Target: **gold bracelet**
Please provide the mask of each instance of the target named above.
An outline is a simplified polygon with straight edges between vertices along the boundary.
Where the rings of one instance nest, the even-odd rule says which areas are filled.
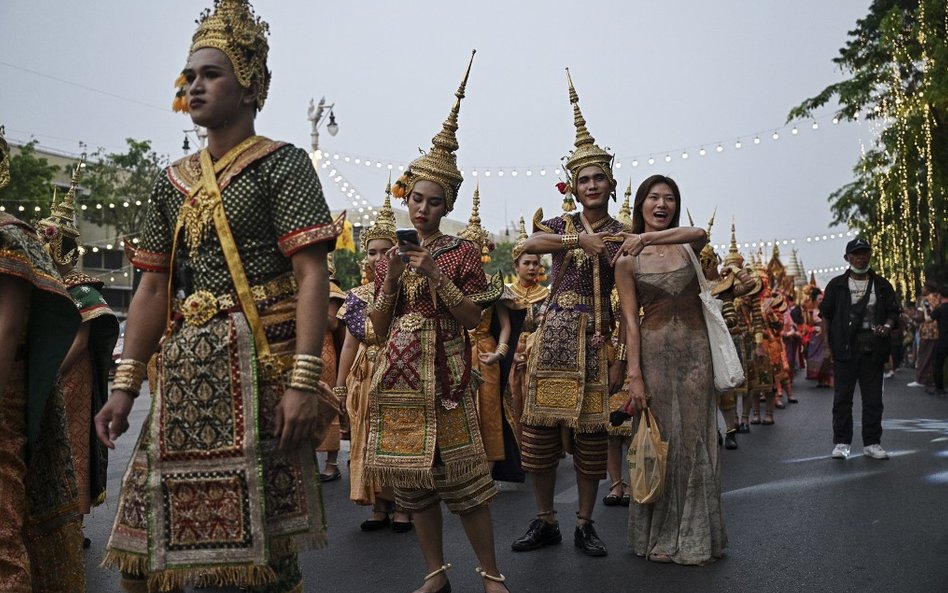
[[[500,355],[505,356],[509,353],[509,348],[508,344],[504,343],[499,343],[496,348],[495,353],[496,353],[502,354]]]
[[[396,300],[396,294],[389,294],[382,291],[376,298],[374,304],[374,309],[379,313],[388,315],[393,313]]]
[[[316,355],[304,354],[297,353],[293,355],[293,361],[299,361],[312,362],[317,364],[322,365],[324,362],[322,358]]]
[[[578,234],[573,233],[569,233],[561,236],[561,243],[564,249],[569,250],[573,249],[578,247],[579,242],[579,238]]]
[[[334,386],[333,389],[333,393],[340,398],[344,398],[348,396],[348,391],[347,387],[343,386]]]
[[[128,392],[136,397],[140,393],[141,387],[147,371],[147,366],[144,362],[131,359],[118,359],[113,382],[113,390],[120,390]]]
[[[464,293],[449,279],[438,284],[437,293],[448,308],[451,309],[461,304],[465,297]]]
[[[628,361],[628,353],[627,346],[621,343],[616,346],[615,351],[616,361]]]
[[[313,393],[317,393],[321,390],[318,382],[306,381],[302,381],[298,379],[292,379],[287,386],[292,389]]]

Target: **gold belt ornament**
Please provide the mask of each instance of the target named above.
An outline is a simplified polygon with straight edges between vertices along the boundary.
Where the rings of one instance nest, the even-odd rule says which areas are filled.
[[[570,309],[575,307],[578,305],[593,306],[594,302],[592,298],[582,296],[572,290],[568,290],[557,295],[556,300],[558,306],[565,309]]]
[[[237,308],[239,304],[237,297],[232,293],[216,296],[207,290],[200,290],[188,296],[178,309],[188,325],[197,326],[204,325],[220,312]],[[295,277],[291,274],[285,274],[265,284],[252,286],[250,290],[253,300],[258,303],[275,298],[289,296],[295,293],[297,288]]]

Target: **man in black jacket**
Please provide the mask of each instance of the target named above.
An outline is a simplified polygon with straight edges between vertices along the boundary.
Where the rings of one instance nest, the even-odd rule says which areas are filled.
[[[900,311],[894,289],[888,281],[875,273],[870,267],[871,247],[864,238],[857,238],[847,243],[845,258],[851,268],[827,284],[823,301],[820,306],[823,333],[828,339],[835,378],[835,387],[833,411],[833,458],[846,459],[850,453],[853,431],[852,407],[855,388],[858,381],[862,400],[862,436],[865,455],[877,459],[888,459],[888,455],[881,445],[883,404],[882,399],[884,365],[890,354],[890,333],[897,321]]]

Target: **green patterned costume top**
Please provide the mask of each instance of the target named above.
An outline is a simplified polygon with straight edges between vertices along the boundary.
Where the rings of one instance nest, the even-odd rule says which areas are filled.
[[[289,256],[303,247],[333,238],[335,233],[319,180],[310,159],[303,150],[281,142],[263,141],[241,155],[219,180],[227,219],[235,236],[240,257],[251,285],[262,284],[275,277],[293,271]],[[178,214],[192,187],[200,180],[200,163],[196,154],[175,162],[157,180],[151,196],[141,242],[133,260],[134,266],[147,271],[168,273],[171,268],[173,236]],[[187,269],[184,276],[176,272],[175,288],[189,294],[203,289],[217,295],[232,292],[233,287],[221,245],[211,224],[204,238],[191,256],[185,246],[179,246],[175,268],[179,273],[183,264]]]

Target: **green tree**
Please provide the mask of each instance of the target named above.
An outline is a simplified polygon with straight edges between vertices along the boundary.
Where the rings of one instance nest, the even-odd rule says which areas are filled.
[[[128,150],[124,153],[106,153],[102,147],[91,155],[83,175],[82,184],[90,193],[82,200],[87,209],[83,211],[86,219],[96,224],[113,226],[119,235],[130,235],[139,231],[143,225],[146,207],[155,180],[166,166],[169,159],[151,150],[151,142],[147,140],[138,141],[127,137]]]
[[[489,275],[493,275],[499,272],[504,278],[513,273],[513,266],[511,254],[514,243],[505,242],[496,244],[495,249],[490,253],[491,261],[484,265],[485,272]]]
[[[57,167],[49,163],[47,159],[36,156],[35,146],[37,141],[33,140],[19,148],[10,158],[10,184],[0,191],[0,203],[6,211],[28,222],[39,217],[35,208],[39,207],[43,212],[48,211],[53,192],[51,183],[57,171]]]
[[[339,249],[332,253],[335,269],[335,275],[344,290],[349,290],[361,284],[361,272],[360,263],[364,255],[360,252],[352,252],[347,250]]]
[[[863,116],[873,121],[879,131],[875,142],[854,167],[854,180],[829,196],[836,224],[847,224],[872,239],[877,268],[905,294],[912,294],[920,284],[923,266],[928,277],[945,280],[948,269],[948,124],[948,30],[948,7],[944,0],[874,0],[866,17],[858,21],[845,46],[834,61],[850,78],[826,87],[823,91],[792,109],[787,120],[809,117],[813,111],[836,99],[838,118],[853,120]]]

